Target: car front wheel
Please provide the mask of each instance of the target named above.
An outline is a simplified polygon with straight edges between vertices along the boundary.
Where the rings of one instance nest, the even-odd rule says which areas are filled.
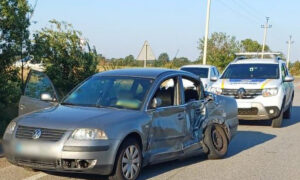
[[[228,140],[224,130],[222,126],[217,124],[212,124],[207,127],[205,131],[204,142],[207,146],[209,150],[208,153],[208,159],[219,159],[225,156],[227,152],[228,148]]]
[[[112,180],[136,180],[139,175],[141,170],[142,164],[142,156],[141,149],[139,145],[135,139],[129,138],[131,139],[128,139],[121,145],[120,150],[117,157],[117,162],[114,175],[109,178]]]

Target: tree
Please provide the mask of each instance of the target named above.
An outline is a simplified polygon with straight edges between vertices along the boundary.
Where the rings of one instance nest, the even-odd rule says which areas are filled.
[[[207,61],[208,64],[214,65],[222,69],[224,69],[235,57],[235,53],[236,53],[240,51],[240,44],[236,39],[234,36],[230,36],[225,33],[222,33],[214,32],[208,40],[208,44]],[[198,50],[199,48],[200,52],[200,56],[198,62],[198,63],[202,63],[203,56],[204,42],[204,38],[200,39]]]
[[[292,64],[290,67],[290,70],[291,74],[295,76],[299,76],[300,74],[300,61],[297,61],[293,63]]]
[[[130,56],[126,56],[124,60],[124,64],[127,66],[133,66],[135,61],[135,59],[133,55],[128,55]]]
[[[184,57],[179,57],[181,58],[174,58],[172,61],[173,66],[177,68],[178,68],[185,65],[192,63],[191,62],[188,58]]]
[[[79,83],[88,77],[92,75],[97,71],[98,59],[97,53],[95,48],[91,48],[88,41],[83,39],[81,32],[73,29],[72,25],[64,22],[59,22],[55,20],[51,20],[50,23],[55,28],[44,28],[40,31],[33,35],[34,37],[34,42],[32,54],[34,55],[35,59],[38,59],[45,63],[46,67],[46,73],[50,78],[62,97],[65,94],[73,88]]]
[[[28,15],[31,11],[31,9],[27,1],[28,0],[0,0],[0,115],[1,113],[0,122],[0,127],[5,127],[7,123],[12,117],[7,117],[12,115],[7,115],[7,108],[18,101],[21,93],[20,86],[20,79],[18,73],[18,69],[14,68],[12,65],[16,60],[20,59],[21,52],[26,53],[28,49],[30,43],[29,38],[29,33],[28,28],[30,24]],[[1,128],[0,129],[0,135],[1,133]]]
[[[154,63],[154,66],[157,67],[161,67],[166,65],[170,60],[169,55],[166,53],[161,53],[158,58]]]
[[[256,41],[251,39],[244,39],[246,40],[242,40],[241,43],[241,50],[245,52],[261,52],[262,50],[262,45]],[[266,44],[265,48],[265,52],[271,51],[270,50],[269,45],[268,47]]]

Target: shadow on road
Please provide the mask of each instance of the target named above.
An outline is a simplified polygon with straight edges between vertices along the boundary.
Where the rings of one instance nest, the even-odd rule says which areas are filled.
[[[262,144],[276,137],[275,135],[269,134],[264,133],[255,131],[238,131],[237,135],[234,138],[230,144],[227,155],[226,157],[228,158],[240,153],[245,150],[252,148],[255,146]]]

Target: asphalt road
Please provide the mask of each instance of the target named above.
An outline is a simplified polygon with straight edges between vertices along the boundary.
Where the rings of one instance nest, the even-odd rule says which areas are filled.
[[[269,122],[242,122],[238,129],[239,131],[236,137],[231,142],[227,156],[221,160],[208,160],[203,156],[195,157],[183,160],[174,161],[157,165],[150,166],[143,169],[140,179],[151,179],[155,180],[168,179],[188,180],[209,179],[235,180],[244,179],[248,180],[267,179],[277,180],[288,179],[300,179],[300,81],[297,80],[295,90],[296,90],[293,110],[292,119],[288,120],[284,120],[282,129],[274,129],[269,126]],[[1,157],[1,148],[0,151],[0,179],[15,180],[37,180],[35,179],[44,180],[87,179],[95,179],[104,180],[108,177],[85,175],[58,173],[34,172],[9,164],[5,158]]]

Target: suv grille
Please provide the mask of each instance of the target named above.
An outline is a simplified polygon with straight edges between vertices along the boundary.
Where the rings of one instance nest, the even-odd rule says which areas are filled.
[[[243,97],[243,99],[252,99],[260,95],[262,95],[262,90],[260,89],[247,89],[245,90],[246,92]],[[238,98],[237,93],[238,89],[223,89],[222,91],[222,95],[229,96],[236,98]]]
[[[258,109],[256,108],[241,108],[239,109],[238,110],[238,115],[257,115],[258,113]]]
[[[16,157],[15,160],[17,164],[23,166],[27,166],[31,167],[40,168],[55,169],[57,165],[56,162],[56,160],[44,160],[36,159],[22,158]]]
[[[16,138],[23,139],[33,139],[33,137],[34,131],[38,129],[41,130],[41,134],[40,137],[36,140],[47,141],[51,141],[56,142],[54,141],[59,141],[65,133],[67,131],[63,130],[57,130],[53,129],[39,128],[34,127],[18,126],[16,133]]]

